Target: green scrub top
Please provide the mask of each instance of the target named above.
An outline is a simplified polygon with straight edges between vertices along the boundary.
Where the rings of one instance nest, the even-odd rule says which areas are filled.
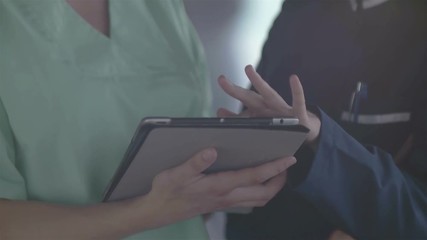
[[[207,116],[210,105],[210,92],[208,88],[205,60],[200,43],[180,1],[174,0],[109,0],[110,24],[110,38],[98,32],[84,20],[63,0],[0,0],[0,198],[29,200],[78,205],[94,204],[101,201],[103,194],[121,159],[139,121],[146,116]],[[201,217],[135,235],[129,239],[206,239],[207,235]]]

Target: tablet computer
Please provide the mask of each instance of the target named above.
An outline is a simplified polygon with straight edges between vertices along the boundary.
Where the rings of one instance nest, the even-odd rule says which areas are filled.
[[[214,147],[217,151],[217,160],[205,173],[211,173],[252,167],[286,156],[292,156],[305,140],[308,129],[298,123],[298,119],[292,118],[184,118],[151,117],[142,120],[137,129],[125,154],[104,195],[104,201],[115,201],[134,197],[148,193],[151,188],[152,181],[156,175],[167,169],[175,167],[190,159],[194,154],[205,148]]]

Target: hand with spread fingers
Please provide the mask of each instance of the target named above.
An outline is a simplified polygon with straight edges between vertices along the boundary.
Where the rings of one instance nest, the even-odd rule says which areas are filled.
[[[292,107],[272,88],[261,77],[251,65],[247,65],[245,69],[246,75],[257,92],[237,86],[230,82],[226,77],[222,76],[218,77],[218,83],[225,92],[232,97],[242,102],[246,109],[239,114],[237,114],[227,109],[223,108],[218,109],[217,114],[220,117],[240,116],[251,117],[297,117],[302,125],[306,126],[310,130],[306,142],[315,147],[316,139],[318,138],[320,129],[320,121],[318,117],[312,113],[306,110],[304,92],[299,79],[295,74],[290,77],[290,84],[292,92],[292,100],[293,102]]]

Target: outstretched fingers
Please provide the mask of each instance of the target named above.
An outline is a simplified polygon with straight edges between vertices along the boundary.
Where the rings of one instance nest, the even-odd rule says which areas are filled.
[[[229,95],[234,98],[235,98],[243,103],[246,107],[256,109],[263,109],[266,107],[263,102],[263,98],[258,94],[252,91],[233,84],[228,79],[223,76],[218,77],[218,82],[221,88]]]
[[[273,109],[277,111],[282,112],[290,108],[290,107],[276,91],[264,80],[262,78],[251,65],[249,65],[245,67],[245,72],[248,77],[250,81],[254,87],[262,97],[266,103],[266,105]]]
[[[307,115],[305,99],[303,88],[299,79],[297,75],[292,75],[290,78],[290,83],[292,94],[293,103],[292,104],[292,108],[295,115],[302,121],[306,120],[307,119]]]

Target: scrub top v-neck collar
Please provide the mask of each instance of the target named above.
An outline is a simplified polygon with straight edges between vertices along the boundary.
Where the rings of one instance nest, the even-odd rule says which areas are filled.
[[[113,39],[114,29],[113,22],[114,24],[113,7],[113,1],[111,1],[107,0],[108,4],[107,5],[108,17],[107,22],[108,20],[108,35],[105,34],[98,30],[85,19],[65,0],[61,0],[59,1],[64,9],[65,14],[69,14],[70,18],[74,18],[77,22],[82,23],[77,25],[80,26],[87,31],[91,32],[93,35],[97,35],[102,41],[112,41]]]

